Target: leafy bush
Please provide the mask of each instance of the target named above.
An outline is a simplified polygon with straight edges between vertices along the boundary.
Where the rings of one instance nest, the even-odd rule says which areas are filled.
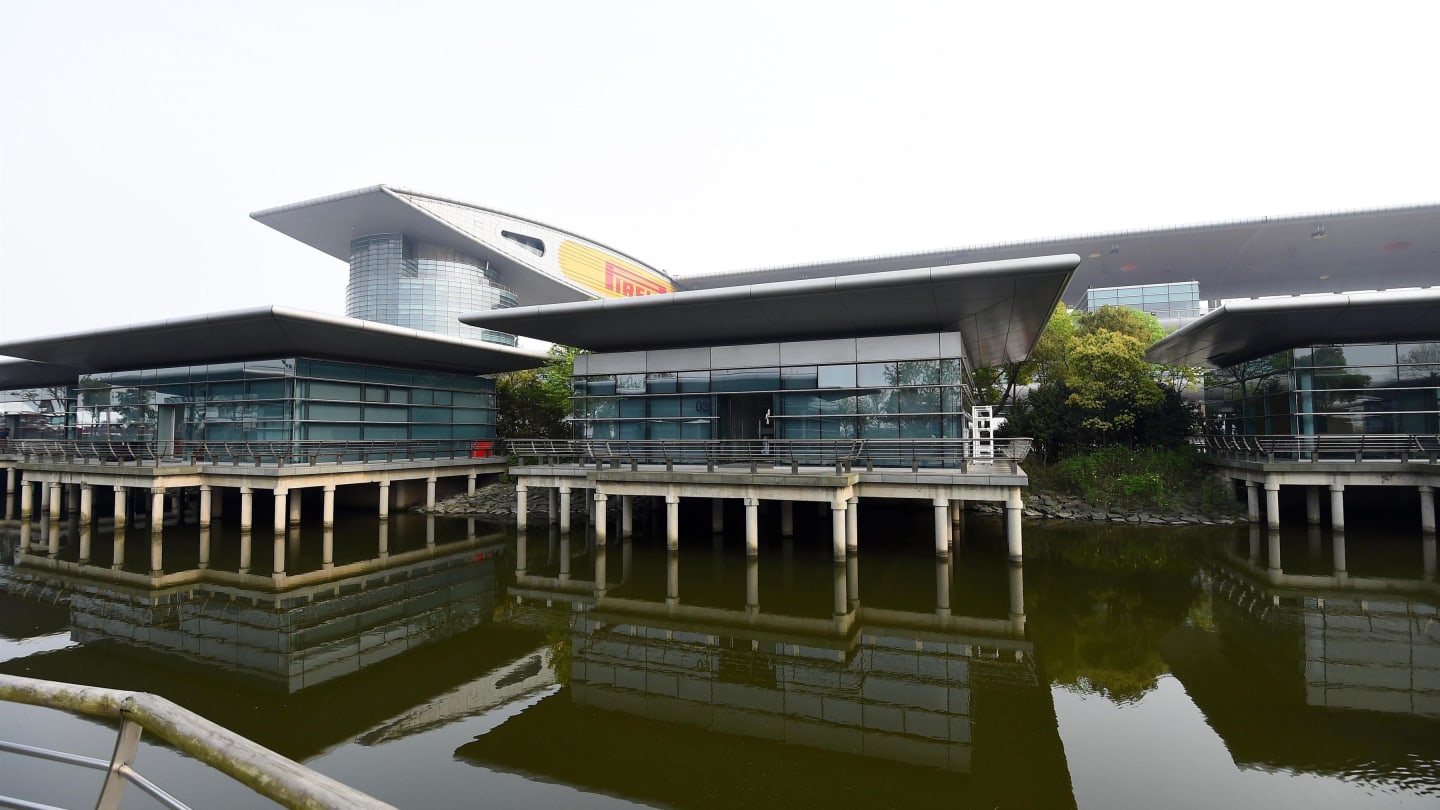
[[[1035,486],[1083,498],[1095,504],[1109,508],[1176,510],[1188,505],[1207,510],[1225,510],[1233,500],[1221,482],[1192,448],[1185,446],[1157,449],[1142,449],[1114,445],[1071,456],[1047,467],[1037,465],[1028,470]]]

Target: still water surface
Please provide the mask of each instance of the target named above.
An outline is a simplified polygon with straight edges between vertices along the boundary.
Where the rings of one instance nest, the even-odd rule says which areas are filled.
[[[1027,524],[1023,566],[1005,560],[1002,525],[972,513],[950,560],[933,557],[929,510],[877,504],[863,513],[860,555],[838,566],[831,560],[827,516],[797,515],[797,538],[784,541],[767,521],[759,558],[746,560],[741,536],[711,536],[708,509],[687,516],[678,554],[643,524],[635,539],[598,547],[586,536],[533,527],[522,542],[501,525],[397,515],[388,527],[355,516],[335,531],[336,562],[343,565],[387,555],[388,568],[285,592],[216,583],[148,591],[16,566],[13,529],[0,564],[0,672],[158,693],[308,765],[402,807],[895,807],[937,802],[953,807],[1440,807],[1440,623],[1434,539],[1400,529],[1332,535],[1302,528],[1273,537],[1246,527],[1179,529]],[[98,722],[0,703],[0,731],[6,738],[106,757],[114,739]],[[259,805],[249,792],[162,746],[145,746],[140,770],[198,808]],[[60,766],[0,756],[0,783],[8,793],[71,807],[93,802],[94,785]],[[194,565],[197,534],[193,526],[166,528],[166,572]],[[319,568],[319,533],[307,531],[286,545],[291,576]],[[211,537],[214,568],[238,567],[238,535],[217,531]],[[126,569],[148,566],[147,534],[126,538]],[[257,531],[252,571],[270,571],[268,535]],[[110,535],[95,535],[96,564],[109,567]],[[59,558],[77,556],[65,534]],[[135,790],[126,806],[149,806]]]

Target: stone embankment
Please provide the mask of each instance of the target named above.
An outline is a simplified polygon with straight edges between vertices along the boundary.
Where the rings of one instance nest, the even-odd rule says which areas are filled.
[[[474,495],[461,494],[438,502],[432,511],[419,507],[414,511],[442,516],[469,516],[503,518],[515,518],[516,495],[514,482],[503,480],[478,488]],[[547,515],[546,497],[536,497],[532,494],[527,503],[528,515]],[[572,497],[571,513],[586,514],[586,504],[582,497]]]

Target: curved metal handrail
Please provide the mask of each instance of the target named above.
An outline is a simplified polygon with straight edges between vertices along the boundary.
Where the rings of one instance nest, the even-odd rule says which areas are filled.
[[[1370,434],[1342,435],[1328,434],[1310,435],[1296,434],[1292,435],[1207,435],[1196,445],[1205,453],[1221,459],[1273,462],[1342,462],[1395,461],[1440,464],[1440,435],[1426,434]]]

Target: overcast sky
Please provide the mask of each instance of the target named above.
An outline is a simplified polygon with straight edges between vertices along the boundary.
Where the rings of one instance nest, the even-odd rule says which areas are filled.
[[[1205,221],[1430,202],[1440,199],[1436,48],[1440,2],[1211,2],[1206,4],[1030,2],[512,2],[180,2],[0,0],[0,340],[274,303],[342,315],[346,265],[249,219],[249,212],[385,182],[529,216],[612,245],[676,275]]]

